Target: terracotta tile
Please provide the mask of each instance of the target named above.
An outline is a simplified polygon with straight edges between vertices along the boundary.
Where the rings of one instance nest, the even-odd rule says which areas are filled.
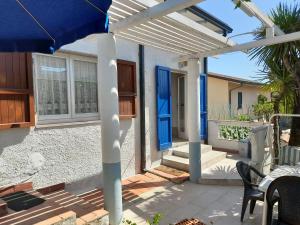
[[[76,213],[72,211],[67,211],[69,212],[66,212],[62,214],[61,214],[58,216],[65,220],[66,219],[70,218],[71,217],[76,217]]]
[[[87,214],[79,218],[85,221],[87,223],[91,222],[97,219],[97,218],[96,214],[92,213],[88,213],[90,214]]]
[[[83,220],[81,218],[77,218],[76,221],[76,225],[86,225],[87,223]]]
[[[10,194],[15,193],[21,191],[25,191],[32,190],[33,186],[32,187],[32,182],[25,182],[27,183],[23,183],[7,187],[1,188],[0,191],[0,197]]]
[[[57,184],[49,186],[43,188],[37,189],[37,191],[45,195],[51,193],[61,190],[64,190],[65,188],[65,183],[61,183]]]
[[[96,218],[103,218],[101,217],[105,216],[109,214],[108,211],[107,211],[103,209],[99,209],[101,210],[96,210],[92,212],[98,217]]]
[[[57,216],[53,217],[52,217],[43,221],[36,223],[33,224],[35,225],[50,225],[61,222],[63,219],[61,217]]]

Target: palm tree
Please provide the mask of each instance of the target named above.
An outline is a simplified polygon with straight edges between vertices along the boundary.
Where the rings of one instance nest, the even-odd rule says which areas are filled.
[[[264,82],[264,90],[269,91],[272,93],[276,93],[276,97],[273,96],[273,113],[277,114],[281,112],[280,108],[283,102],[287,102],[294,106],[294,93],[295,85],[293,76],[287,71],[284,67],[277,64],[269,64],[269,67],[267,71],[263,71],[260,75],[260,80]],[[279,129],[278,120],[274,119],[273,124],[274,124],[273,129],[274,129],[273,136],[274,152],[276,158],[279,153],[277,135],[280,131]]]
[[[268,46],[259,47],[251,50],[250,55],[251,59],[257,59],[257,64],[263,66],[263,70],[269,72],[268,78],[271,86],[276,87],[278,93],[279,93],[274,105],[276,108],[284,98],[292,98],[293,106],[293,113],[300,114],[300,40],[296,41]],[[271,11],[270,17],[275,24],[286,34],[300,31],[300,8],[298,4],[295,4],[290,6],[286,4],[280,3],[277,8]],[[296,118],[293,118],[292,123],[291,136],[289,145],[300,146],[300,119]],[[256,33],[255,40],[265,39],[266,35],[265,29],[261,29]],[[275,109],[273,110],[279,111],[279,108]],[[286,93],[294,93],[291,95]]]

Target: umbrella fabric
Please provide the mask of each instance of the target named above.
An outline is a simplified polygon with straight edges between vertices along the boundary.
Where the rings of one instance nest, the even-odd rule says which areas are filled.
[[[108,32],[108,24],[109,26],[107,11],[111,4],[111,0],[0,0],[0,52],[31,52],[52,53],[63,45],[68,44],[85,37],[90,34],[97,33],[103,33]]]

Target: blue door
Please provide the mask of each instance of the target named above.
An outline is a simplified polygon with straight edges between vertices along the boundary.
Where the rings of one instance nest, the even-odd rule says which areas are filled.
[[[157,139],[158,147],[157,145],[158,150],[164,150],[170,148],[172,145],[172,112],[171,89],[171,73],[169,68],[158,66],[156,66],[156,103],[157,125]]]
[[[201,134],[201,139],[203,140],[207,139],[207,75],[205,74],[201,74],[200,77],[200,113],[201,127],[200,136]]]

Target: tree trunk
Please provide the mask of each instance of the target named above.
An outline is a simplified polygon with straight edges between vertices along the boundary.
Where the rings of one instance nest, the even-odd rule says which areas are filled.
[[[300,118],[298,117],[293,117],[292,120],[291,132],[290,136],[289,145],[292,146],[300,146]],[[295,74],[296,89],[295,102],[294,107],[293,114],[300,114],[300,61],[298,61],[295,66],[295,71],[294,76]]]
[[[274,117],[272,122],[273,124],[273,147],[275,158],[275,164],[278,164],[279,149],[278,146],[279,143],[278,142],[277,134],[279,130],[279,124],[276,122],[280,120],[279,119],[278,117]],[[278,99],[274,101],[274,107],[273,105],[274,110],[274,114],[276,114],[280,113],[280,100]]]

